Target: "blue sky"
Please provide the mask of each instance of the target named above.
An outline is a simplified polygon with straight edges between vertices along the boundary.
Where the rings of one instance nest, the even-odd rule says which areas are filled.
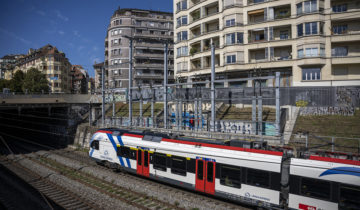
[[[0,57],[9,54],[26,54],[29,48],[39,48],[47,44],[55,46],[66,54],[72,64],[82,65],[89,73],[93,78],[94,74],[93,66],[94,61],[99,62],[104,61],[104,41],[108,24],[113,13],[119,6],[122,8],[133,8],[157,10],[163,11],[172,12],[172,0],[0,0]]]

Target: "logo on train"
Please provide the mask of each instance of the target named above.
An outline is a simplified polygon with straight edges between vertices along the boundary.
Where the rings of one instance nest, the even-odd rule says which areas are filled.
[[[104,153],[105,157],[106,156],[109,154],[107,150],[105,150]]]
[[[249,192],[247,192],[245,193],[245,197],[246,197],[250,198],[251,196]]]
[[[316,210],[316,207],[312,206],[311,206],[304,204],[299,203],[299,209],[304,210]]]

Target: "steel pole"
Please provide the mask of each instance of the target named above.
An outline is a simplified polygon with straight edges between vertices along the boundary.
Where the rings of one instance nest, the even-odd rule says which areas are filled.
[[[105,67],[103,67],[102,70],[102,126],[105,126],[105,89],[104,85],[105,81],[104,83],[105,77]]]
[[[133,48],[132,50],[133,41],[130,37],[129,39],[129,96],[128,94],[129,100],[129,126],[132,126],[132,76],[133,58]]]
[[[167,63],[168,57],[168,43],[167,43],[165,44],[164,45],[164,94],[163,92],[164,96],[164,127],[166,130],[168,126],[167,125],[168,110],[167,97],[167,92],[168,74],[168,61]]]
[[[280,136],[280,89],[279,91],[280,83],[280,72],[276,72],[276,80],[275,82],[276,90],[275,94],[276,92],[276,135],[279,136]]]
[[[215,131],[215,83],[214,85],[215,77],[215,46],[213,42],[211,44],[211,125],[211,129],[214,133]]]

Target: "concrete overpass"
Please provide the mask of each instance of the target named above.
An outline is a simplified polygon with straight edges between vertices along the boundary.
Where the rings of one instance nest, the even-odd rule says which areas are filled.
[[[58,105],[62,106],[67,105],[79,105],[92,104],[97,105],[102,103],[101,95],[79,94],[40,94],[36,95],[30,94],[19,95],[7,94],[0,94],[0,107],[18,107],[29,106],[33,107],[50,106],[54,106]]]

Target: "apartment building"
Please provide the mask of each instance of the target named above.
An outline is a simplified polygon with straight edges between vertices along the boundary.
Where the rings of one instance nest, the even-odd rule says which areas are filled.
[[[25,55],[18,54],[20,55],[15,55],[9,54],[11,55],[6,55],[1,58],[0,59],[0,79],[5,79],[9,80],[12,79],[15,67],[17,61]]]
[[[356,0],[174,0],[175,38],[175,77],[180,81],[203,81],[210,80],[211,70],[211,58],[210,43],[213,42],[215,46],[215,57],[216,79],[230,79],[273,75],[277,72],[281,72],[281,86],[339,86],[360,85],[360,1]],[[216,86],[235,87],[252,86],[253,82],[233,82],[216,84]],[[274,80],[263,80],[260,85],[267,86],[274,86]]]
[[[98,93],[102,92],[101,91],[102,85],[102,70],[105,66],[104,67],[104,62],[100,62],[102,63],[95,63],[93,66],[95,75],[94,84],[94,91]],[[107,87],[107,76],[108,74],[106,69],[105,74],[105,87]]]
[[[59,51],[56,47],[48,44],[38,49],[30,49],[26,55],[17,62],[17,66],[15,67],[15,71],[20,70],[26,73],[30,68],[36,68],[40,71],[45,74],[49,82],[49,87],[51,92],[58,92],[71,93],[71,65],[68,59],[63,52]]]
[[[135,9],[122,9],[118,8],[112,16],[109,24],[105,41],[105,68],[107,71],[108,88],[127,88],[129,84],[129,48],[130,38],[133,42],[133,86],[161,85],[163,81],[164,61],[164,43],[170,43],[168,55],[169,82],[173,81],[173,30],[173,13],[156,11]]]
[[[88,84],[90,79],[89,76],[88,72],[80,65],[72,65],[71,70],[71,93],[82,94],[87,94],[88,92]]]

